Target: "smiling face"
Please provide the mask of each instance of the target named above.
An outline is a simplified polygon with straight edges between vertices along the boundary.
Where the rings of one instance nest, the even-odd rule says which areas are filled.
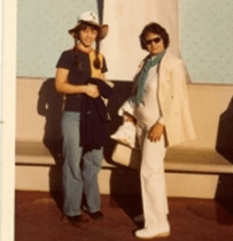
[[[165,49],[163,40],[161,36],[152,32],[148,32],[145,36],[146,49],[152,56],[157,55],[163,52]]]
[[[81,44],[85,47],[91,47],[91,46],[96,39],[98,34],[98,33],[97,29],[91,26],[86,26],[85,28],[80,30],[79,35],[79,40]]]

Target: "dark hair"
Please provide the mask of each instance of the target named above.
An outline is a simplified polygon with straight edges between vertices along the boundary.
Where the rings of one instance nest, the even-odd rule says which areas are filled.
[[[147,47],[145,39],[146,36],[149,32],[160,35],[163,40],[165,50],[169,45],[169,36],[167,32],[163,27],[156,23],[151,23],[147,25],[146,25],[142,31],[142,32],[139,37],[140,38],[140,42],[142,49],[148,50],[147,49]]]
[[[86,22],[81,22],[75,30],[74,33],[75,47],[74,45],[75,57],[75,65],[80,69],[82,69],[82,63],[80,62],[78,58],[77,43],[80,37],[79,38],[79,34],[81,30],[85,30],[87,27],[91,27],[97,30],[96,47],[96,52],[95,50],[96,57],[94,61],[94,66],[96,69],[100,69],[101,65],[101,63],[99,57],[99,37],[98,37],[100,33],[99,28],[97,26],[90,24]]]

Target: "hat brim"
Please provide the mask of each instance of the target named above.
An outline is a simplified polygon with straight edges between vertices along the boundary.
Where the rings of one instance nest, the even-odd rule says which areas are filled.
[[[100,29],[100,33],[98,37],[98,40],[102,40],[103,39],[107,36],[109,27],[108,26],[107,24],[97,24],[91,21],[79,21],[77,25],[73,28],[69,30],[68,29],[69,34],[71,34],[74,38],[74,35],[77,29],[81,23],[87,23],[94,26],[98,27]]]

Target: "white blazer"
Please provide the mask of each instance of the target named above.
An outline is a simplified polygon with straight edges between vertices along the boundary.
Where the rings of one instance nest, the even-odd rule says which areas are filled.
[[[187,88],[187,84],[186,71],[182,60],[168,53],[166,53],[162,59],[159,68],[159,74],[158,93],[157,91],[158,98],[161,114],[163,118],[165,127],[165,135],[168,146],[172,146],[188,140],[195,139],[195,133],[191,116]],[[141,69],[144,63],[141,63],[139,68]],[[135,86],[136,84],[137,78],[135,78]]]

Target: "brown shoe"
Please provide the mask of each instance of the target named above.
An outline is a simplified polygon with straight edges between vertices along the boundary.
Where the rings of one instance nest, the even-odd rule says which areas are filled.
[[[74,216],[66,216],[67,219],[71,225],[76,226],[83,222],[84,221],[81,215],[78,215]]]
[[[102,212],[100,211],[99,211],[92,213],[88,213],[90,217],[94,220],[99,220],[104,218],[104,216]]]

